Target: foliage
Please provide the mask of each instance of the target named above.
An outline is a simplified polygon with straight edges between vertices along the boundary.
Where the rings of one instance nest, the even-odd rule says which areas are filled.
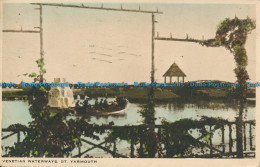
[[[28,76],[32,77],[36,77],[38,75],[34,72],[33,72]]]
[[[43,59],[39,59],[35,62],[38,64],[38,67],[43,67],[44,66],[44,62]]]
[[[42,69],[41,72],[42,74],[46,73],[46,69]]]
[[[19,143],[15,143],[15,147],[10,148],[9,156],[22,157],[44,157],[42,156],[51,157],[68,157],[71,153],[72,150],[76,147],[80,147],[81,143],[80,139],[82,135],[98,140],[99,140],[99,137],[93,133],[103,133],[104,131],[98,128],[94,125],[89,124],[82,120],[70,120],[65,122],[61,121],[62,116],[59,114],[57,114],[52,118],[47,115],[43,116],[43,121],[39,122],[39,121],[35,122],[35,121],[31,122],[29,126],[30,130],[23,141]]]
[[[155,112],[155,110],[152,104],[147,104],[149,105],[144,106],[140,112],[141,116],[144,118],[143,123],[146,124],[154,124],[156,119],[154,116]]]
[[[103,134],[104,130],[93,124],[87,123],[84,118],[73,120],[71,119],[67,121],[65,119],[68,113],[65,109],[60,109],[57,114],[53,116],[53,108],[47,107],[48,101],[48,91],[42,86],[40,87],[31,87],[28,93],[29,95],[28,99],[30,107],[29,111],[33,121],[29,123],[29,128],[23,125],[17,124],[11,125],[9,128],[15,131],[21,130],[27,133],[24,140],[20,142],[15,143],[13,147],[6,147],[6,149],[9,149],[7,156],[20,157],[65,157],[69,156],[74,148],[81,146],[81,135],[94,139],[99,140],[99,138],[95,133]],[[46,70],[42,68],[44,64],[43,59],[40,59],[36,61],[38,65],[41,69],[40,74],[40,80],[37,80],[37,73],[32,73],[29,77],[34,77],[35,81],[43,81],[43,76],[42,74],[46,73]]]
[[[228,123],[228,121],[223,119],[217,118],[202,117],[200,120],[184,119],[171,123],[163,120],[162,125],[158,131],[153,131],[153,135],[151,133],[149,125],[142,125],[135,127],[130,127],[126,128],[120,127],[111,127],[113,128],[110,133],[106,140],[109,142],[112,142],[118,139],[120,140],[124,140],[131,144],[139,146],[138,151],[138,157],[145,158],[150,157],[156,147],[156,152],[162,157],[183,157],[188,150],[195,147],[201,148],[205,147],[200,139],[204,140],[205,142],[209,142],[210,134],[214,131],[221,128],[223,125]],[[191,130],[195,130],[197,129],[200,135],[199,139],[194,138],[192,135]],[[206,129],[204,125],[215,125],[211,132]],[[154,141],[152,136],[156,136]]]
[[[100,129],[99,126],[87,123],[84,118],[80,119],[64,121],[66,116],[69,113],[61,109],[55,116],[51,117],[52,109],[47,106],[48,101],[47,94],[44,88],[32,87],[30,95],[33,95],[29,100],[30,107],[29,111],[33,119],[33,121],[29,123],[28,132],[25,138],[22,142],[16,143],[14,147],[9,147],[9,151],[8,156],[23,157],[44,157],[42,156],[51,157],[65,157],[69,156],[72,150],[76,147],[81,147],[81,135],[89,137],[93,139],[99,140],[99,137],[94,133],[104,133],[104,130]],[[17,126],[12,125],[13,128],[17,128]]]
[[[239,19],[236,17],[233,19],[227,18],[220,23],[217,27],[216,35],[214,39],[210,39],[205,41],[202,41],[201,44],[210,47],[218,47],[223,46],[227,49],[232,53],[234,54],[234,58],[237,66],[234,70],[235,73],[237,78],[238,84],[239,82],[241,86],[237,88],[237,91],[240,96],[239,95],[240,102],[245,101],[246,97],[246,93],[247,89],[246,82],[249,78],[246,68],[248,62],[247,53],[246,55],[245,45],[247,37],[247,36],[252,30],[256,28],[256,25],[254,21],[249,18],[245,19]]]

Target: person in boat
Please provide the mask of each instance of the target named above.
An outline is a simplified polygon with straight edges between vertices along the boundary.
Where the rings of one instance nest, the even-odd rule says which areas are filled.
[[[112,107],[116,107],[118,104],[116,100],[112,102]]]
[[[89,108],[89,104],[87,99],[85,99],[83,103],[83,108],[84,110],[88,108]]]
[[[95,101],[95,106],[98,106],[98,98],[96,98]]]
[[[122,105],[123,100],[122,97],[117,97],[116,100],[118,104],[118,105]]]
[[[127,99],[125,95],[123,98],[123,105],[126,105],[127,101]]]
[[[96,98],[95,101],[94,107],[95,109],[99,108],[98,98]]]
[[[118,104],[118,106],[125,106],[127,102],[127,101],[126,97],[118,97],[116,100],[116,101]]]
[[[109,105],[108,104],[107,97],[106,97],[103,104],[106,109]]]
[[[75,107],[76,109],[82,107],[80,105],[80,101],[78,99],[75,105]]]
[[[104,108],[104,101],[105,100],[101,99],[99,104],[99,108],[102,109]]]
[[[101,99],[99,103],[99,106],[102,107],[103,107],[103,99]]]

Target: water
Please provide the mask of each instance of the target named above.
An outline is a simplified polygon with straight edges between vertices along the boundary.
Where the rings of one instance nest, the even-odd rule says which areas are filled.
[[[161,120],[166,120],[172,122],[182,119],[186,118],[190,118],[194,120],[199,120],[203,116],[226,119],[230,121],[235,121],[238,111],[238,106],[234,104],[229,103],[225,103],[222,101],[201,101],[198,103],[176,103],[156,104],[155,109],[156,124],[161,124]],[[2,128],[6,128],[12,124],[19,123],[24,125],[28,125],[28,122],[33,121],[29,113],[29,105],[27,101],[3,101],[2,124]],[[115,125],[135,125],[142,124],[143,117],[142,119],[139,112],[142,108],[143,104],[133,103],[129,103],[128,107],[123,113],[116,115],[112,115],[104,117],[102,116],[92,116],[88,119],[85,120],[90,123],[94,123],[99,125],[104,124],[108,124],[109,122],[113,121]],[[255,105],[248,105],[247,109],[243,117],[244,120],[255,120]],[[15,141],[16,143],[16,135],[13,136],[8,138],[9,139],[2,140],[2,146],[12,146]],[[125,141],[121,141],[118,148],[119,152],[129,152],[129,146]],[[99,149],[95,149],[90,152],[96,156],[105,156],[104,151]],[[91,147],[85,144],[83,144],[82,150]],[[75,119],[75,116],[68,116],[67,119]],[[213,143],[215,143],[219,140],[217,136],[217,138],[213,139]],[[96,141],[88,140],[96,143],[100,143],[103,141]],[[88,103],[93,104],[95,100],[92,100]],[[2,133],[2,136],[8,135],[8,133]],[[74,156],[77,152],[77,150],[73,151]],[[114,100],[111,97],[108,101]],[[21,140],[25,137],[22,135]],[[226,136],[229,134],[225,134]]]
[[[156,104],[155,109],[156,124],[161,124],[161,120],[165,120],[170,122],[174,122],[181,119],[188,118],[195,120],[199,120],[203,116],[226,119],[229,121],[235,121],[235,117],[237,117],[238,110],[238,106],[234,104],[228,103],[223,103],[225,102],[214,100],[216,101],[201,101],[195,104],[193,103],[182,103],[178,102],[172,103]],[[107,116],[97,117],[99,116],[93,116],[86,120],[90,123],[94,123],[100,125],[104,124],[108,124],[109,122],[113,121],[115,125],[137,125],[142,124],[143,119],[140,115],[139,111],[142,110],[142,104],[134,103],[129,103],[128,107],[125,112],[120,114]],[[254,105],[249,105],[246,112],[244,114],[244,120],[254,120],[254,109],[255,109]],[[70,116],[66,119],[74,119],[76,116]],[[88,103],[94,104],[94,100],[92,100]],[[108,101],[114,100],[113,98],[109,98]]]
[[[237,116],[238,109],[235,105],[231,105],[231,106],[220,101],[214,101],[208,102],[208,101],[203,104],[199,104],[181,103],[183,104],[177,103],[157,104],[155,107],[156,124],[161,124],[161,121],[164,119],[171,122],[186,118],[191,118],[195,120],[199,120],[203,116],[213,117],[215,118],[219,117],[231,121],[235,121],[235,117]],[[19,123],[24,125],[28,125],[28,122],[33,121],[29,113],[29,105],[27,101],[3,101],[2,124],[2,128],[6,128],[12,124]],[[135,125],[142,124],[143,117],[142,119],[139,112],[142,108],[142,104],[134,103],[129,103],[128,108],[123,113],[116,115],[112,115],[104,117],[93,116],[92,115],[88,121],[99,125],[103,124],[107,124],[112,121],[117,125]],[[244,115],[244,120],[254,120],[255,116],[254,112],[255,108],[254,105],[249,105]],[[75,118],[75,116],[68,116],[67,119]],[[94,100],[89,102],[92,105]],[[114,99],[108,99],[109,101]]]
[[[3,110],[2,111],[2,128],[6,128],[12,124],[15,124],[19,123],[24,125],[28,125],[28,122],[32,121],[31,114],[30,116],[29,110],[29,106],[28,101],[2,101]]]

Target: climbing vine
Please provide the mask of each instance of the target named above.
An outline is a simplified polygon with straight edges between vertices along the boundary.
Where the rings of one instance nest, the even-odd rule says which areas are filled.
[[[70,156],[73,149],[82,145],[81,141],[81,137],[84,136],[97,140],[99,140],[98,134],[106,132],[97,125],[87,123],[84,118],[78,119],[71,119],[67,121],[66,117],[71,111],[64,109],[53,109],[48,106],[48,90],[43,86],[39,87],[32,87],[29,92],[29,96],[28,101],[30,106],[29,111],[32,118],[32,122],[29,122],[29,126],[27,127],[23,125],[10,125],[9,128],[17,131],[18,129],[23,131],[24,133],[27,132],[23,141],[15,143],[13,147],[5,147],[8,152],[6,156],[21,157],[66,157]],[[29,77],[33,77],[35,82],[43,82],[43,74],[47,71],[41,68],[44,64],[44,62],[40,59],[36,61],[41,70],[39,75],[32,73]]]
[[[216,35],[214,39],[205,40],[200,42],[201,45],[209,47],[218,47],[222,46],[229,50],[234,56],[234,58],[236,63],[236,67],[234,71],[236,75],[238,83],[240,83],[240,87],[237,87],[238,94],[241,101],[245,101],[246,97],[246,93],[247,89],[246,82],[249,78],[248,71],[247,73],[246,67],[248,63],[248,58],[246,52],[245,45],[248,34],[254,29],[256,28],[256,26],[255,22],[248,17],[247,19],[239,19],[236,17],[233,19],[227,18],[221,22],[220,23],[217,27]]]
[[[209,143],[209,139],[211,134],[222,127],[223,125],[228,124],[227,120],[219,118],[202,117],[200,120],[182,119],[172,123],[166,121],[162,121],[162,126],[155,128],[158,129],[154,131],[155,136],[155,143],[151,136],[149,125],[147,126],[141,125],[143,126],[133,127],[131,128],[115,127],[111,130],[109,135],[106,140],[109,142],[113,142],[118,139],[121,140],[126,140],[129,144],[134,145],[137,149],[137,157],[142,158],[150,158],[153,154],[155,157],[156,153],[158,157],[164,157],[166,158],[192,156],[189,152],[192,148],[200,148],[202,153],[205,147],[205,143]],[[198,130],[199,138],[192,136],[192,130]],[[211,131],[207,130],[205,125],[210,125],[215,127]],[[154,144],[158,147],[156,147],[156,151],[154,154],[154,147],[150,147]]]

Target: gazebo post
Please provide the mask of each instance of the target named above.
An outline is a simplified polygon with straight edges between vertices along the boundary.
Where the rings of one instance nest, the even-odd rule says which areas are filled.
[[[177,82],[179,82],[179,75],[177,78]]]
[[[172,83],[172,76],[170,76],[170,83]]]
[[[184,82],[184,75],[183,77],[183,84]]]
[[[164,83],[166,83],[166,75],[164,78]]]

